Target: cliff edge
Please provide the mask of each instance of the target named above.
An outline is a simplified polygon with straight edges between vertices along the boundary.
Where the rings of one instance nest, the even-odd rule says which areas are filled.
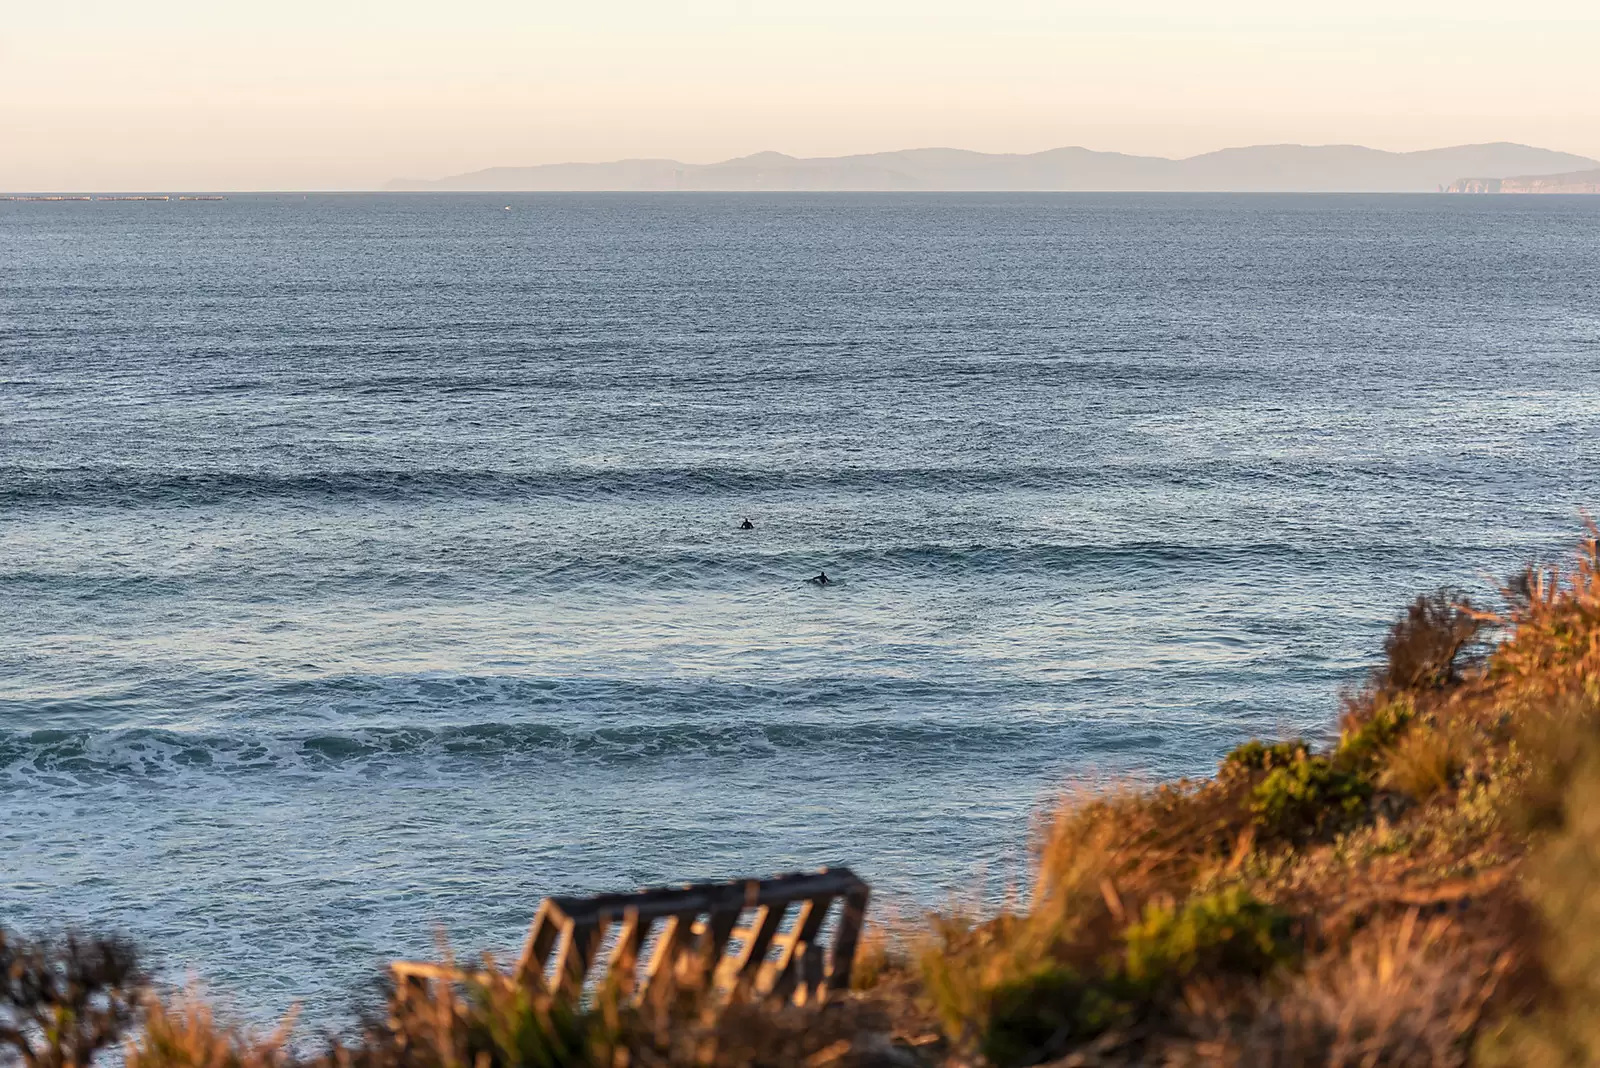
[[[1446,189],[1446,193],[1487,194],[1600,194],[1600,168],[1559,174],[1522,176],[1503,178],[1459,178]]]

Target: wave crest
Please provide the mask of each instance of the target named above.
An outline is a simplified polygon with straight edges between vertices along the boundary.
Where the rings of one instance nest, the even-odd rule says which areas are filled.
[[[1046,735],[1068,735],[1093,748],[1132,749],[1160,742],[1155,732],[1087,728],[1027,721],[995,725],[929,721],[915,723],[869,721],[848,723],[797,722],[749,724],[638,724],[572,729],[552,725],[497,722],[436,727],[375,727],[337,731],[203,733],[152,728],[97,729],[83,728],[0,731],[0,781],[67,785],[111,778],[170,779],[261,773],[319,774],[424,765],[437,771],[464,770],[498,760],[586,761],[601,764],[672,758],[777,757],[787,752],[884,759],[899,763],[943,755],[1024,750],[1046,743]]]

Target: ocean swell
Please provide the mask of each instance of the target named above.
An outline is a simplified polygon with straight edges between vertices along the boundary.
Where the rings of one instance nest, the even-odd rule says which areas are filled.
[[[1318,480],[1361,476],[1362,471],[1282,459],[1248,464],[1225,459],[1197,459],[1184,463],[984,464],[937,466],[814,466],[766,468],[705,464],[669,467],[571,467],[540,470],[421,468],[183,470],[124,467],[0,468],[0,505],[62,505],[107,507],[182,506],[277,499],[391,501],[439,499],[518,500],[542,498],[576,500],[778,494],[802,491],[932,491],[944,494],[990,490],[1080,490],[1108,486],[1127,491],[1142,484],[1201,487],[1221,483],[1267,483],[1283,479]]]
[[[1074,734],[1092,748],[1135,749],[1156,739],[1154,732],[1101,730],[1095,725],[1027,721],[990,724],[874,720],[843,723],[807,722],[732,724],[663,723],[584,728],[504,722],[431,726],[394,726],[333,730],[211,732],[146,728],[0,731],[0,783],[16,787],[88,785],[118,779],[182,782],[257,774],[373,774],[417,768],[434,773],[472,773],[495,761],[524,760],[611,765],[640,761],[715,758],[754,759],[806,754],[899,764],[946,755],[964,757],[1024,750]]]

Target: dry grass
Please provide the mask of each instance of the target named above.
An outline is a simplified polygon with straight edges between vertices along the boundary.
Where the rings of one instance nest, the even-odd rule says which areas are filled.
[[[219,1023],[210,1004],[193,988],[184,995],[167,1003],[154,996],[147,998],[143,1025],[136,1039],[128,1045],[124,1055],[127,1068],[284,1068],[293,1062],[286,1045],[293,1023],[293,1013],[270,1036],[258,1037],[241,1028]]]
[[[356,1041],[335,1047],[328,1058],[344,1068],[556,1068],[566,1065],[610,1065],[618,1030],[613,1001],[601,994],[595,1013],[583,1013],[554,997],[539,984],[523,985],[486,957],[483,970],[457,972],[454,982],[398,983],[389,996],[386,1018],[370,1022]]]
[[[1192,1038],[1169,1043],[1163,1058],[1168,1064],[1266,1068],[1389,1066],[1413,1068],[1455,1068],[1469,1064],[1474,1038],[1511,961],[1470,941],[1453,940],[1456,926],[1444,918],[1422,923],[1415,908],[1398,919],[1364,931],[1345,945],[1315,957],[1278,989],[1261,989],[1247,1012],[1209,1000],[1203,990],[1192,991],[1189,1004]]]
[[[537,982],[527,987],[487,959],[482,970],[459,973],[455,983],[405,984],[391,994],[385,1019],[371,1023],[356,1040],[336,1046],[310,1068],[697,1068],[822,1068],[835,1064],[850,1068],[893,1060],[895,1028],[886,1001],[864,994],[822,1005],[774,1006],[738,1002],[726,1005],[695,984],[693,967],[684,969],[670,996],[634,1004],[604,985],[579,1007],[550,995]]]
[[[1453,787],[1466,762],[1466,753],[1458,732],[1447,726],[1442,728],[1408,731],[1387,755],[1381,785],[1397,792],[1416,802],[1425,803]]]
[[[1376,680],[1382,689],[1414,692],[1440,689],[1460,680],[1462,654],[1478,636],[1485,622],[1493,621],[1474,610],[1469,601],[1457,591],[1443,590],[1418,597],[1395,624],[1384,644],[1385,663]]]

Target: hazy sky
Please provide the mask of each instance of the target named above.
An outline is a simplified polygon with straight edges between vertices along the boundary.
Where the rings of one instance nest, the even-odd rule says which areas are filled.
[[[783,3],[742,0],[167,0],[6,0],[0,23],[0,189],[153,189],[372,188],[395,176],[434,177],[490,166],[661,155],[700,163],[766,149],[814,156],[930,145],[1029,152],[1064,145],[1174,156],[1258,142],[1359,143],[1397,150],[1506,139],[1600,158],[1600,0],[1333,0],[1316,4],[1285,0],[808,0]]]

